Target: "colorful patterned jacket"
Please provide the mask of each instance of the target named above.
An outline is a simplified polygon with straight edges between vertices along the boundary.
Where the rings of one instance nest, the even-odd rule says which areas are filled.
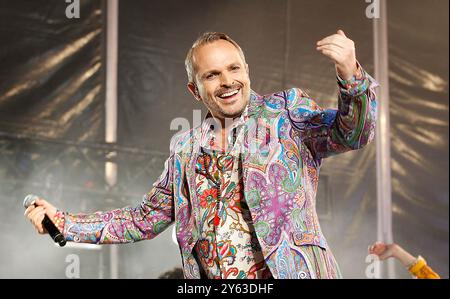
[[[339,93],[338,109],[322,109],[300,89],[292,89],[264,96],[252,92],[247,111],[248,115],[245,128],[240,132],[236,142],[240,143],[243,172],[244,197],[250,209],[254,225],[266,262],[275,278],[297,278],[295,260],[290,260],[289,251],[302,252],[302,247],[319,246],[326,254],[323,266],[328,273],[327,277],[339,277],[339,271],[319,225],[315,201],[322,159],[331,155],[361,148],[370,142],[374,137],[376,118],[376,101],[374,89],[378,84],[360,67],[360,74],[347,81],[338,78]],[[198,238],[199,197],[195,192],[195,165],[202,133],[202,125],[172,137],[170,157],[165,161],[165,170],[138,207],[117,209],[109,212],[98,212],[91,214],[65,214],[64,234],[69,241],[97,243],[119,243],[132,242],[155,237],[175,221],[176,234],[182,258],[185,278],[200,278],[200,269],[193,250]],[[317,261],[305,253],[306,261],[314,277]]]

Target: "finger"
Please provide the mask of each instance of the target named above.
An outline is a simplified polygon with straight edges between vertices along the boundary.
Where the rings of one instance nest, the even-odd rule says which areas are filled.
[[[374,247],[375,249],[380,248],[384,247],[383,246],[383,244],[375,244]]]
[[[334,52],[340,53],[342,52],[341,48],[333,44],[328,44],[326,45],[319,46],[315,49],[320,50],[329,50],[336,51]]]
[[[335,48],[328,46],[325,47],[319,50],[324,55],[328,57],[333,60],[333,61],[338,62],[341,56],[340,51]]]
[[[381,246],[377,246],[374,248],[374,252],[378,255],[381,255],[386,253],[387,251],[385,246],[379,245]]]
[[[43,230],[42,220],[44,219],[44,215],[41,216],[37,217],[36,217],[32,222],[34,226],[39,232],[43,232],[44,228]]]
[[[332,44],[327,44],[329,45],[325,45],[317,47],[316,49],[320,51],[323,50],[330,50],[335,52],[340,55],[341,55],[342,51],[342,48],[339,47]]]
[[[324,47],[317,50],[322,52],[321,53],[331,59],[336,63],[340,62],[342,60],[341,58],[342,56],[342,52],[339,48],[331,46],[324,46]]]
[[[45,209],[44,212],[43,210],[41,214],[40,212],[37,216],[36,214],[36,218],[38,222],[38,223],[42,223],[43,219],[44,221],[45,214],[46,216]]]
[[[38,230],[38,231],[40,234],[44,234],[44,229],[42,223],[43,220],[45,216],[45,213],[43,213],[38,215],[37,214],[36,221],[37,226],[36,224],[36,226]]]
[[[374,248],[373,251],[373,253],[380,256],[381,255],[385,252],[384,250],[380,250],[380,248]]]
[[[343,36],[336,34],[329,36],[317,42],[317,45],[320,45],[333,42],[342,42],[346,39]]]
[[[44,207],[40,206],[33,208],[28,214],[28,216],[33,215],[38,212],[41,211],[45,210]]]
[[[381,243],[377,243],[374,245],[374,249],[377,250],[379,250],[385,248],[385,245]]]
[[[32,205],[30,206],[25,210],[24,215],[27,216],[28,216],[28,214],[36,208],[34,207],[36,206]]]
[[[335,42],[336,41],[332,42],[328,42],[322,43],[315,48],[317,48],[325,46],[335,46],[343,49],[345,48],[343,44],[341,43]]]
[[[340,36],[346,37],[345,33],[341,30],[339,29],[337,32],[337,34],[342,35]]]
[[[388,247],[386,243],[380,242],[375,245],[380,248],[385,249]]]
[[[45,215],[45,211],[43,210],[36,212],[32,217],[31,219],[33,223],[38,223],[42,222],[43,218],[44,220]]]
[[[38,207],[36,208],[32,211],[29,213],[27,217],[30,219],[34,219],[37,214],[41,212],[44,212],[45,214],[45,211],[43,207]]]
[[[38,204],[42,206],[45,210],[47,214],[49,217],[53,217],[56,212],[56,208],[53,205],[46,201],[42,199],[39,199],[38,202]]]
[[[48,207],[49,205],[50,204],[46,201],[40,198],[38,198],[35,203],[36,205],[41,206]]]
[[[321,49],[321,53],[336,62],[339,60],[339,55],[335,51],[327,49],[323,49],[322,51]]]
[[[43,224],[37,224],[39,225],[35,226],[36,230],[39,234],[45,234],[46,232],[45,228],[41,225]]]
[[[42,222],[44,219],[45,214],[44,214],[40,216],[39,215],[38,222],[38,229],[40,234],[44,234],[44,225],[43,227]]]
[[[36,208],[34,209],[30,212],[27,214],[27,218],[31,220],[31,218],[32,220],[35,214],[36,214],[38,210],[36,210]]]
[[[38,220],[35,220],[31,223],[33,223],[33,225],[38,232],[43,232],[43,228],[42,223],[37,221]]]

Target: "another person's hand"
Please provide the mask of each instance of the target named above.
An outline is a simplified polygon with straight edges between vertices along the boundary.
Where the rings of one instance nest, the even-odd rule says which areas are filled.
[[[384,260],[390,257],[395,257],[396,252],[397,250],[397,246],[395,243],[391,244],[386,244],[382,242],[376,242],[368,248],[369,254],[374,254],[378,256],[380,260]]]
[[[406,267],[410,266],[412,264],[416,261],[416,258],[409,253],[400,246],[395,243],[390,244],[386,244],[382,242],[376,242],[368,248],[369,254],[374,254],[378,256],[380,260],[384,260],[390,257],[393,257],[397,259]]]
[[[413,256],[408,252],[400,246],[395,243],[390,244],[386,244],[382,242],[376,242],[370,246],[369,245],[368,251],[370,254],[374,254],[378,256],[380,260],[384,260],[390,257],[393,257],[399,260],[408,270],[414,277],[421,278],[436,279],[440,278],[438,274],[433,271],[428,265],[427,267],[426,261],[420,256],[417,258]]]
[[[345,80],[350,80],[354,74],[355,76],[358,69],[357,65],[355,45],[354,41],[348,38],[342,30],[338,30],[336,34],[328,36],[317,42],[316,49],[326,56],[330,58],[335,64],[336,70],[340,77]]]
[[[55,207],[46,201],[42,199],[37,199],[34,205],[30,205],[25,211],[24,215],[28,218],[35,228],[39,234],[44,234],[48,233],[44,227],[42,226],[42,222],[46,214],[53,222],[57,211],[56,207]]]

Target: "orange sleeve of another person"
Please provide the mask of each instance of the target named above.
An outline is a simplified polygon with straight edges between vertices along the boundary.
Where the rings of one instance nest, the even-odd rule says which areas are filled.
[[[419,256],[414,264],[410,266],[408,270],[411,274],[419,279],[440,279],[440,276],[431,269],[427,264],[424,258],[420,256]]]

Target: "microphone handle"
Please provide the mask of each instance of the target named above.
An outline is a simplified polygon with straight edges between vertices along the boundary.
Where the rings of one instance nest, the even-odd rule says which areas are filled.
[[[44,227],[48,232],[52,239],[62,247],[66,244],[66,241],[64,237],[61,232],[57,229],[53,222],[49,219],[47,215],[45,215],[44,220],[43,218],[42,224]]]

